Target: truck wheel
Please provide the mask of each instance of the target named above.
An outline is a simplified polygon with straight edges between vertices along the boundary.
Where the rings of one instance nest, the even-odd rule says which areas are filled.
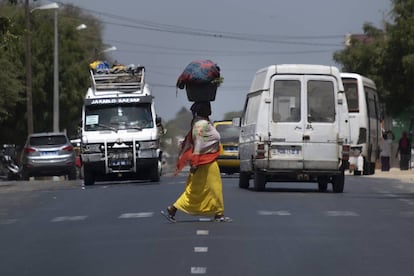
[[[249,173],[244,172],[240,172],[239,175],[239,188],[245,189],[249,188],[249,181],[250,177]]]
[[[159,163],[158,161],[156,166],[152,168],[150,175],[150,181],[153,182],[159,182],[160,180],[160,161]]]
[[[318,188],[319,192],[326,192],[327,190],[328,185],[328,181],[327,177],[318,177]]]
[[[257,191],[263,191],[265,188],[266,181],[266,177],[265,174],[259,172],[255,172],[254,179],[254,189]]]
[[[333,190],[334,193],[342,193],[344,189],[345,176],[343,170],[341,174],[333,176],[332,180]]]
[[[88,168],[87,170],[84,166],[84,185],[87,186],[94,185],[95,183],[95,178],[92,172]]]

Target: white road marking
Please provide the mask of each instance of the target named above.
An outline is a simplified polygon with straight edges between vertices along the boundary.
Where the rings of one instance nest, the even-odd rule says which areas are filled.
[[[191,274],[206,274],[207,270],[207,268],[205,267],[191,267]]]
[[[7,225],[15,223],[19,220],[15,219],[6,219],[4,220],[0,220],[0,225]]]
[[[259,215],[266,216],[289,216],[292,214],[288,211],[284,210],[273,211],[265,210],[259,210],[258,213]]]
[[[194,252],[197,253],[207,253],[208,251],[208,247],[194,247]]]
[[[200,220],[198,221],[203,222],[209,222],[213,220],[210,218],[205,218],[203,217],[198,219]]]
[[[400,216],[405,217],[411,218],[414,217],[414,211],[406,211],[404,212],[400,212]]]
[[[328,216],[336,217],[339,216],[353,216],[351,217],[359,216],[358,214],[352,211],[327,211],[324,213]]]
[[[414,201],[409,199],[399,199],[399,201],[403,202],[410,205],[414,205]]]
[[[197,230],[196,233],[198,235],[209,235],[209,230]]]
[[[51,220],[51,222],[55,222],[70,221],[77,221],[84,220],[89,216],[60,216],[62,217],[57,217]]]
[[[122,214],[117,218],[122,219],[140,218],[143,218],[152,217],[154,213],[155,212],[140,212],[138,213],[126,213]]]

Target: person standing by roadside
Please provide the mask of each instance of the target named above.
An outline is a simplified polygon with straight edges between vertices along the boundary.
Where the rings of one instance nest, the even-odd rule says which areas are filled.
[[[387,131],[389,132],[386,132],[383,138],[380,148],[381,167],[381,171],[389,171],[390,169],[390,160],[392,145],[393,136],[391,132]]]
[[[175,175],[189,162],[191,167],[189,175],[187,179],[185,191],[181,195],[173,204],[167,207],[167,216],[170,221],[175,221],[175,215],[177,210],[193,215],[211,216],[217,221],[228,221],[229,218],[224,217],[224,206],[222,190],[222,182],[219,168],[217,162],[217,158],[219,154],[220,135],[209,120],[211,113],[211,107],[210,102],[195,102],[191,108],[193,115],[192,126],[183,143]]]
[[[407,133],[405,130],[402,134],[402,136],[399,141],[397,150],[396,157],[400,154],[400,170],[408,170],[409,166],[409,163],[411,159],[411,143],[408,137],[407,138]]]

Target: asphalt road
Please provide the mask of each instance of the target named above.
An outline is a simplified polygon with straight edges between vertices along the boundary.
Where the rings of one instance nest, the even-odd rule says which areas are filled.
[[[83,187],[80,181],[36,181],[0,184],[0,275],[78,275],[118,275],[283,275],[413,275],[414,253],[414,185],[410,178],[398,179],[379,173],[372,177],[347,176],[344,194],[318,193],[316,183],[270,183],[265,192],[238,189],[238,176],[223,176],[223,186],[226,214],[235,220],[229,223],[208,222],[201,218],[178,214],[179,223],[171,224],[158,213],[176,199],[182,191],[185,183],[185,176],[174,177],[164,176],[160,183],[135,182],[113,183],[99,183],[92,187]]]

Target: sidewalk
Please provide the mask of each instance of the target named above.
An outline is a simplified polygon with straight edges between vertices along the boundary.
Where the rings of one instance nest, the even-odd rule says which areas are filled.
[[[399,179],[405,182],[412,182],[414,185],[414,169],[408,170],[401,170],[398,168],[394,167],[389,170],[391,171],[381,171],[380,169],[376,169],[375,173],[374,175],[370,175],[367,177],[389,178],[392,179]]]

